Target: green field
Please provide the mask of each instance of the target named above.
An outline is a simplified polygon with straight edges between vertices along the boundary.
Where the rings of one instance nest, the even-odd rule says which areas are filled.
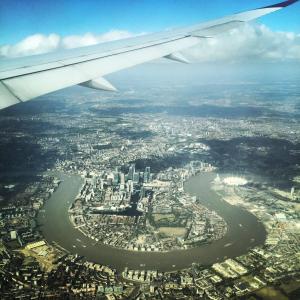
[[[171,223],[175,221],[175,215],[173,214],[153,214],[153,219],[155,223],[163,223],[167,222]]]

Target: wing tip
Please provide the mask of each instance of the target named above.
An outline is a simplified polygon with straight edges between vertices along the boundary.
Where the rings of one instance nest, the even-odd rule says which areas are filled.
[[[285,1],[275,4],[268,6],[262,7],[265,8],[283,8],[291,5],[295,3],[296,2],[298,2],[298,0],[289,0]]]

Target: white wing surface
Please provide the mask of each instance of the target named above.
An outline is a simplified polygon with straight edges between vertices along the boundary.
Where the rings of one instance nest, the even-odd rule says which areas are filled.
[[[110,90],[116,89],[102,76],[139,64],[163,57],[183,62],[187,62],[179,52],[198,43],[203,39],[213,37],[222,32],[227,31],[249,21],[281,9],[299,0],[289,0],[273,5],[236,14],[212,21],[196,25],[122,40],[46,54],[0,61],[0,109],[29,100],[44,94],[77,84],[97,89]]]

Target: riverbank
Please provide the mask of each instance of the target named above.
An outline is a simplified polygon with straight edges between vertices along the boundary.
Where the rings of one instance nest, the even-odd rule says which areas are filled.
[[[176,269],[182,269],[189,266],[194,262],[200,263],[206,265],[220,261],[229,257],[233,257],[244,254],[251,248],[264,243],[266,236],[265,230],[261,222],[253,215],[244,209],[229,204],[222,200],[211,188],[211,182],[215,177],[215,173],[203,173],[189,179],[185,185],[185,190],[190,193],[197,196],[200,200],[201,204],[211,210],[215,210],[226,221],[228,228],[224,237],[209,244],[202,245],[198,247],[185,250],[177,250],[159,253],[155,252],[134,252],[126,250],[118,249],[102,244],[87,237],[77,229],[73,225],[69,219],[68,210],[75,198],[82,183],[82,178],[75,175],[62,175],[64,180],[50,198],[45,204],[44,211],[39,214],[38,219],[42,232],[48,242],[54,241],[70,252],[84,256],[87,260],[110,266],[121,271],[126,267],[133,269],[143,269],[163,271],[170,271]]]

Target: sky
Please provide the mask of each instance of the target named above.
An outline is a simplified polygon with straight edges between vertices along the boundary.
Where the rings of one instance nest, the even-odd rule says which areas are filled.
[[[0,0],[0,57],[10,57],[43,53],[64,48],[71,48],[89,45],[110,40],[129,37],[139,34],[148,33],[174,27],[188,25],[220,17],[229,14],[276,3],[281,0],[235,0],[231,1],[225,0],[204,1],[200,0],[164,0],[160,1],[132,0],[115,1],[111,0],[66,0],[62,1],[48,0]],[[261,18],[257,24],[252,24],[210,42],[197,49],[210,49],[201,55],[200,51],[192,50],[189,54],[197,59],[212,60],[212,54],[224,60],[232,52],[231,58],[240,58],[245,50],[247,57],[257,56],[260,51],[264,52],[262,57],[274,60],[282,56],[287,59],[300,59],[300,35],[300,3],[296,3],[290,7]],[[217,51],[220,47],[220,43],[225,44],[223,53]],[[232,39],[237,39],[236,48],[230,45]],[[249,45],[253,48],[252,53],[246,52]],[[258,49],[252,46],[258,42]],[[283,46],[288,47],[286,55]],[[242,33],[245,37],[239,37]],[[250,36],[250,42],[246,37]]]

